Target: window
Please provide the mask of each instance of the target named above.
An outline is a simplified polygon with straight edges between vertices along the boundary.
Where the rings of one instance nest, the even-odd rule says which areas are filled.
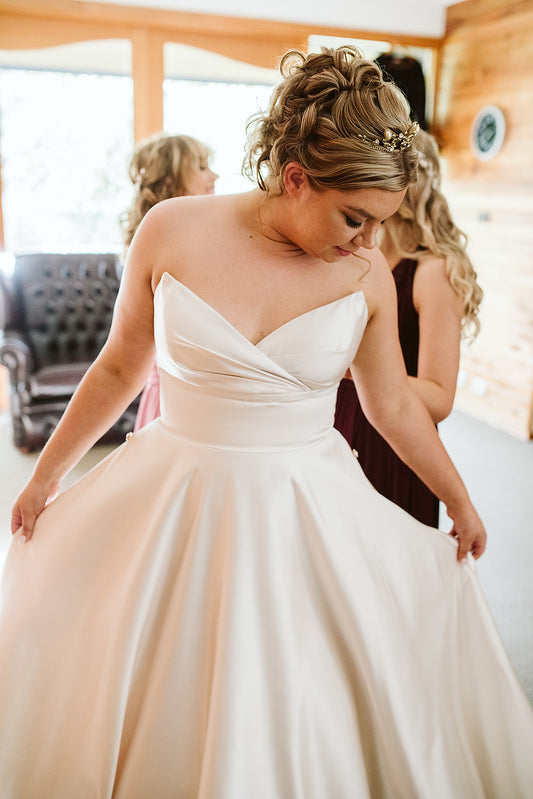
[[[208,145],[213,152],[212,168],[221,176],[216,185],[216,193],[223,194],[238,192],[252,188],[252,184],[240,174],[246,139],[246,122],[251,115],[266,108],[274,86],[280,80],[277,71],[255,67],[217,55],[183,45],[169,43],[165,46],[164,127],[166,132],[191,135]]]
[[[131,192],[126,166],[133,148],[133,87],[129,76],[130,48],[129,42],[90,42],[38,51],[0,53],[0,151],[2,155],[2,193],[6,250],[12,252],[121,251],[120,213],[129,205]]]

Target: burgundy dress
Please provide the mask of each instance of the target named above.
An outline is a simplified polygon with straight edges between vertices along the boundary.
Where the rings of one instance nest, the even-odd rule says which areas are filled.
[[[370,424],[362,411],[354,384],[352,380],[345,378],[341,382],[337,397],[335,426],[347,440],[351,447],[357,451],[360,464],[367,477],[377,490],[419,520],[433,527],[438,527],[439,513],[439,500],[427,487],[404,463]],[[413,283],[417,262],[410,259],[402,259],[393,270],[398,299],[398,314],[399,336],[407,371],[410,376],[417,376],[419,340],[419,318],[413,303]]]

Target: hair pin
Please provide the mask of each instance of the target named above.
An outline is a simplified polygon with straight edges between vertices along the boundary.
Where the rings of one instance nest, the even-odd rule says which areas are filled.
[[[419,126],[418,122],[413,122],[405,132],[394,133],[390,128],[385,130],[382,138],[372,138],[360,133],[355,135],[362,140],[375,150],[390,152],[397,151],[404,151],[410,147],[414,138],[419,130]]]

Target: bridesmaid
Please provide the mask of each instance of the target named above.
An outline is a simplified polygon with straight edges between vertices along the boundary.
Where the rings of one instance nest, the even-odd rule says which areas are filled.
[[[219,176],[210,169],[209,162],[212,153],[202,142],[185,135],[167,135],[160,133],[140,142],[133,153],[129,168],[129,176],[135,188],[133,202],[122,218],[123,236],[126,252],[140,223],[148,211],[160,201],[175,197],[195,195],[214,194],[215,183]],[[151,373],[142,394],[134,428],[137,431],[160,416],[160,384],[157,363],[154,363]]]
[[[416,139],[416,147],[419,152],[419,167],[417,183],[411,185],[398,212],[384,222],[380,246],[392,271],[397,290],[399,336],[406,368],[414,389],[422,400],[436,424],[448,416],[453,406],[459,363],[461,335],[472,341],[479,331],[478,311],[483,294],[476,280],[476,274],[465,249],[466,237],[454,224],[446,201],[440,190],[440,169],[437,145],[433,137],[420,129]],[[337,397],[335,425],[358,455],[361,467],[376,489],[420,521],[434,527],[439,527],[439,499],[396,454],[364,416],[352,378],[347,374],[341,382]]]

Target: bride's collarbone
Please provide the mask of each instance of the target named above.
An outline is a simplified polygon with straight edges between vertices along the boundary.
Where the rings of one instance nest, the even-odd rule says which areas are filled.
[[[227,243],[224,237],[216,242],[203,238],[185,259],[182,247],[167,260],[164,269],[238,328],[245,328],[252,333],[249,338],[260,338],[295,317],[364,289],[354,270],[343,269],[341,264],[327,265],[317,259],[296,259],[292,256],[254,256],[255,247],[238,247],[234,241]]]

